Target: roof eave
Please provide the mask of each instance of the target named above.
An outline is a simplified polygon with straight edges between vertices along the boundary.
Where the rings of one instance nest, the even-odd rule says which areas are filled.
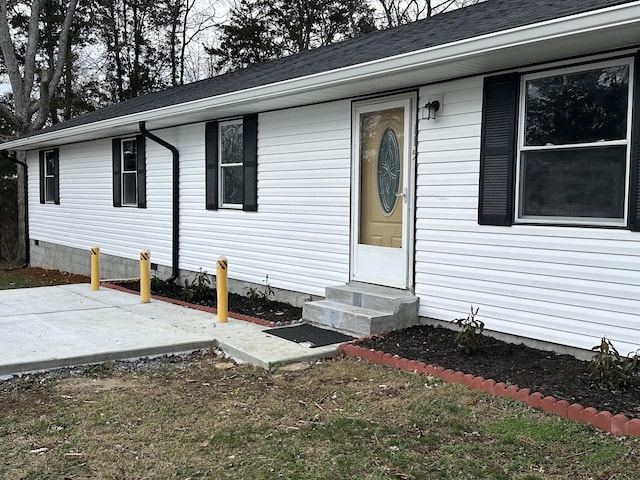
[[[215,110],[233,107],[244,107],[245,114],[260,110],[259,106],[273,100],[316,92],[328,89],[336,91],[340,85],[359,83],[388,75],[417,70],[427,71],[435,66],[460,62],[476,57],[546,41],[556,41],[576,35],[592,35],[597,32],[634,26],[640,31],[640,1],[624,4],[497,32],[338,69],[187,102],[128,115],[17,139],[0,145],[0,150],[28,150],[100,137],[121,134],[116,131],[126,125],[135,128],[139,121],[145,121],[150,129],[185,123],[183,119]],[[424,83],[437,80],[424,77]],[[635,44],[640,43],[639,32]]]

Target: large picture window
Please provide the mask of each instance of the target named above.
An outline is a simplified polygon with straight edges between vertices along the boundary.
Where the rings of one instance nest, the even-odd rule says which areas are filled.
[[[618,61],[522,76],[520,91],[516,196],[518,221],[589,224],[626,224],[629,171],[629,155],[631,139],[631,84],[632,66],[630,61]]]

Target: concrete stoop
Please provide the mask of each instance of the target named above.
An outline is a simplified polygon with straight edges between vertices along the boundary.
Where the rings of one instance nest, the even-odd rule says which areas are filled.
[[[302,320],[355,334],[361,336],[409,327],[418,323],[418,316],[419,298],[409,291],[362,283],[352,282],[345,285],[326,288],[325,300],[306,302],[303,306]]]

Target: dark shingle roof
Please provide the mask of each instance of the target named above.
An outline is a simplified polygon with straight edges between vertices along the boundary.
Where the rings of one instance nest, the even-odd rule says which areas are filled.
[[[185,85],[171,88],[105,107],[40,131],[34,134],[54,131],[187,102],[324,72],[496,32],[619,4],[628,3],[632,0],[489,0],[478,4],[391,29],[371,33],[339,43],[249,67],[241,70]]]

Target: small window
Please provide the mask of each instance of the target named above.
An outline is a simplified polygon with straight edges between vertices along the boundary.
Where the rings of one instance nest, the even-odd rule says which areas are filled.
[[[219,125],[219,155],[220,161],[219,166],[220,170],[219,177],[219,200],[221,207],[237,208],[241,208],[243,203],[243,161],[244,157],[243,142],[243,123],[240,121],[222,122]]]
[[[519,159],[517,163],[517,217],[519,221],[559,223],[626,225],[629,171],[631,94],[630,81],[632,70],[630,62],[609,63],[523,76],[521,86],[519,141]]]
[[[258,139],[258,114],[245,115],[242,119],[221,122],[215,121],[207,122],[205,126],[205,184],[206,192],[205,205],[207,210],[215,210],[219,208],[238,209],[255,212],[258,208],[257,171],[258,157],[257,147]]]
[[[137,206],[137,148],[135,139],[127,139],[121,141],[122,155],[122,206]]]
[[[52,150],[40,151],[40,199],[41,203],[46,203],[59,204],[59,154],[58,149],[50,149]]]
[[[112,147],[113,159],[113,203],[117,208],[122,206],[144,208],[146,207],[146,177],[145,154],[145,140],[143,136],[121,139],[114,139]]]

